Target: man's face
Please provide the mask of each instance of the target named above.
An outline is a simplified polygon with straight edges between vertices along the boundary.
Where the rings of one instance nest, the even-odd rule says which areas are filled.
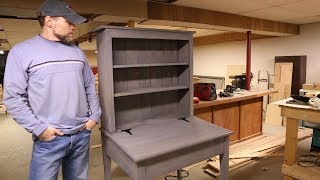
[[[68,22],[65,18],[61,17],[54,17],[53,19],[54,23],[53,30],[53,35],[58,39],[63,42],[65,42],[70,43],[73,39],[73,34],[75,29],[75,25],[71,23]]]

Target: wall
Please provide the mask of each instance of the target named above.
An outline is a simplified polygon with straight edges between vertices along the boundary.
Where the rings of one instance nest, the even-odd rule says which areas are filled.
[[[320,23],[314,24],[302,25],[300,35],[294,36],[265,39],[255,40],[252,41],[252,63],[251,70],[256,76],[259,70],[267,70],[270,74],[274,74],[274,60],[275,56],[284,56],[307,55],[307,71],[306,78],[307,82],[320,82],[320,77],[318,72],[320,71]],[[227,65],[245,65],[246,61],[246,42],[236,42],[232,43],[227,43],[214,45],[198,46],[194,46],[194,74],[198,75],[221,76],[225,77],[227,70]],[[256,84],[257,81],[255,77],[251,83]]]
[[[91,50],[84,50],[84,52],[87,58],[88,64],[89,62],[90,67],[97,67],[97,53],[96,55],[95,51]]]

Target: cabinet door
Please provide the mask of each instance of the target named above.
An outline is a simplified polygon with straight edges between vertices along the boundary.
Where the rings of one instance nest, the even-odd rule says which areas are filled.
[[[239,140],[239,102],[232,102],[234,103],[230,103],[213,106],[213,123],[224,128],[228,129],[233,131],[233,133],[230,137],[230,142],[234,141]]]
[[[194,110],[194,116],[195,116],[199,118],[208,122],[213,123],[212,117],[213,115],[212,107],[210,107],[212,106],[208,107],[197,109]]]
[[[240,134],[239,138],[241,139],[254,135],[258,134],[262,132],[262,109],[263,97],[258,97],[260,98],[257,98],[246,100],[240,102]]]

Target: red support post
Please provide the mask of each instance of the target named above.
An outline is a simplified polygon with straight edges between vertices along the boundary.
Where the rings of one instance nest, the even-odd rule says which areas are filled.
[[[246,58],[247,56],[246,61],[246,89],[249,90],[250,90],[251,78],[251,31],[247,31],[246,35],[247,51]]]

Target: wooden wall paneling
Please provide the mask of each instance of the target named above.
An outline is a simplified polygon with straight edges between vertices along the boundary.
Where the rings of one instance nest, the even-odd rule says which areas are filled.
[[[230,42],[241,41],[245,41],[246,39],[246,33],[238,32],[226,32],[228,33],[216,34],[211,35],[196,37],[194,39],[194,44],[195,46],[206,45],[223,43]],[[277,36],[266,35],[252,34],[251,40],[259,39],[263,39],[277,37]]]
[[[295,24],[285,23],[281,22],[255,18],[222,12],[215,11],[183,6],[168,4],[152,2],[148,1],[148,20],[157,20],[163,22],[162,26],[163,25],[167,24],[174,22],[182,24],[182,23],[186,26],[196,27],[202,25],[207,25],[208,29],[213,26],[217,29],[222,30],[244,32],[249,30],[253,32],[253,33],[257,32],[270,35],[295,35],[300,33],[300,26]]]
[[[127,64],[127,55],[126,50],[127,48],[126,41],[127,40],[123,39],[112,40],[113,55],[112,57],[113,65],[120,65]]]
[[[213,106],[213,123],[224,128],[228,129],[233,131],[233,133],[230,137],[230,141],[232,142],[233,141],[239,140],[239,133],[240,135],[239,126],[239,112],[240,114],[239,102],[232,102],[234,103],[220,104],[222,105]]]
[[[208,122],[213,123],[213,111],[212,106],[210,107],[201,108],[197,109],[194,109],[194,116],[195,116]]]
[[[240,102],[240,133],[239,137],[240,141],[242,139],[262,132],[262,113],[263,97],[257,97],[259,98],[250,99],[243,101]]]

